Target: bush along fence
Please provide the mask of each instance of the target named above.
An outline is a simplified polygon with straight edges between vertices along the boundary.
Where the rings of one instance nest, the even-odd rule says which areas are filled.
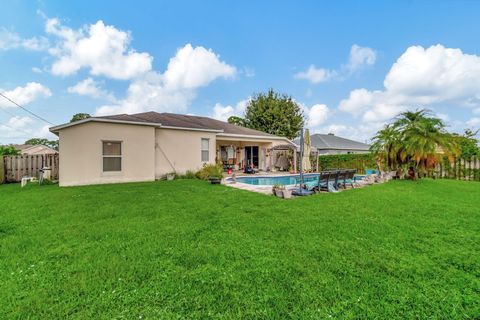
[[[480,181],[480,156],[474,156],[470,158],[457,158],[452,161],[446,158],[436,165],[435,169],[429,170],[427,176],[432,178],[445,179],[454,179],[472,181]],[[372,154],[341,154],[337,155],[319,155],[319,167],[321,171],[330,168],[347,168],[356,169],[358,174],[364,174],[366,169],[376,169],[376,157]]]
[[[323,170],[331,168],[343,168],[356,169],[358,174],[364,174],[366,169],[376,169],[376,162],[375,158],[373,154],[368,153],[366,154],[348,154],[326,155],[319,155],[319,166],[320,170]]]
[[[3,156],[3,159],[0,158],[1,162],[0,167],[0,183],[20,182],[22,178],[26,176],[39,178],[39,170],[47,167],[51,169],[51,180],[58,180],[59,164],[59,154],[49,154],[47,155],[30,155],[8,156]]]
[[[452,179],[474,181],[480,181],[480,156],[473,156],[470,158],[457,158],[452,161],[450,161],[446,158],[438,164],[436,165],[435,169],[428,172],[427,176],[434,178]]]

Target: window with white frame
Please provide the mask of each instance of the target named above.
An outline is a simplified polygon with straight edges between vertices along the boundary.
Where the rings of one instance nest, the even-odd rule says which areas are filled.
[[[121,171],[122,165],[122,146],[121,142],[117,141],[103,141],[103,153],[102,151],[103,159],[103,172],[116,172]]]
[[[201,161],[204,162],[208,162],[209,160],[209,139],[207,138],[202,138],[201,141]]]

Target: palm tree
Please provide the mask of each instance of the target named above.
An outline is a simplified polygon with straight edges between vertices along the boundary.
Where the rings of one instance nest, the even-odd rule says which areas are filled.
[[[373,143],[371,146],[371,151],[384,161],[387,168],[391,169],[395,169],[401,164],[402,160],[398,157],[403,154],[403,147],[400,141],[400,133],[396,130],[392,124],[390,124],[385,126],[382,130],[378,131],[373,139]]]
[[[458,150],[456,141],[451,134],[446,131],[445,126],[442,120],[432,116],[429,110],[422,109],[414,111],[407,111],[400,114],[395,118],[393,123],[388,125],[377,133],[373,140],[372,149],[377,154],[385,161],[388,168],[393,169],[411,166],[423,173],[434,168],[436,163],[445,155],[451,157],[458,154]]]

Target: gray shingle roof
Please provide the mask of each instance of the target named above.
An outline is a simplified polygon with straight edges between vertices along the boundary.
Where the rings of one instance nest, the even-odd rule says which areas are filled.
[[[126,114],[98,117],[97,118],[117,120],[137,122],[158,123],[163,126],[183,128],[204,129],[223,130],[223,133],[229,134],[248,135],[271,137],[275,137],[275,136],[264,132],[243,127],[206,117],[180,114],[149,112],[143,112],[145,113],[132,114],[130,115]]]
[[[310,136],[311,140],[311,145],[315,147],[319,150],[325,149],[346,150],[360,150],[369,151],[370,145],[352,140],[336,136],[332,134],[314,134]],[[296,139],[294,142],[298,144],[300,139]]]

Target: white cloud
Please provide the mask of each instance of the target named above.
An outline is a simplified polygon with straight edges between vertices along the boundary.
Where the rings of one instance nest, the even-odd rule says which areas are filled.
[[[325,82],[336,76],[336,73],[337,72],[322,68],[317,68],[312,63],[306,71],[300,72],[294,75],[295,79],[300,79],[307,80],[312,83],[316,84],[321,82]]]
[[[14,32],[4,28],[0,28],[0,51],[11,50],[21,48],[26,50],[37,51],[43,51],[48,49],[49,45],[48,40],[44,37],[21,38],[18,34]]]
[[[44,97],[44,98],[49,97],[52,95],[51,91],[46,87],[39,83],[33,82],[29,82],[23,87],[16,87],[15,89],[7,91],[3,90],[0,90],[7,97],[21,105],[26,105],[30,103],[39,98]],[[17,107],[12,103],[3,98],[0,98],[0,107]]]
[[[40,68],[36,67],[32,67],[32,72],[37,73],[42,73],[43,72]]]
[[[234,76],[236,72],[235,67],[231,66],[220,60],[218,55],[214,53],[211,49],[207,49],[201,46],[193,48],[191,44],[187,44],[178,50],[175,56],[170,59],[167,69],[163,76],[166,88],[171,89],[194,89],[208,85],[210,82],[220,77],[226,78],[230,78]]]
[[[250,78],[255,76],[255,69],[253,68],[248,67],[244,67],[243,72],[244,73],[246,77]]]
[[[466,122],[467,126],[472,127],[480,127],[480,119],[479,117],[476,117],[472,118]]]
[[[307,112],[307,125],[311,127],[316,127],[324,123],[327,119],[329,114],[329,110],[327,106],[324,104],[315,104],[309,109],[305,109]]]
[[[307,70],[295,74],[293,78],[298,79],[306,80],[314,84],[316,84],[334,79],[342,79],[346,77],[366,65],[373,65],[376,60],[376,53],[373,49],[366,47],[362,47],[355,44],[351,47],[348,63],[340,68],[340,70],[331,70],[324,68],[318,68],[313,64],[309,66]]]
[[[248,103],[249,99],[246,99],[239,102],[234,106],[229,105],[225,106],[219,103],[215,104],[214,108],[213,109],[212,118],[223,121],[227,121],[229,117],[234,116],[243,116],[246,107]]]
[[[11,127],[15,129],[19,128],[23,128],[32,123],[33,121],[30,117],[26,116],[22,117],[18,116],[13,116],[15,117],[10,118],[7,124]]]
[[[132,81],[128,88],[126,98],[114,104],[100,107],[96,113],[102,115],[116,113],[132,113],[153,110],[167,112],[185,112],[188,106],[195,97],[199,88],[206,86],[216,79],[221,78],[230,78],[234,76],[236,72],[235,67],[231,66],[220,60],[218,56],[210,49],[206,49],[200,46],[194,47],[190,44],[188,44],[178,50],[175,56],[171,58],[166,71],[162,74],[152,71]]]
[[[376,60],[376,52],[372,49],[368,47],[362,47],[355,44],[351,47],[349,61],[345,68],[352,72],[366,65],[373,65]]]
[[[100,83],[91,78],[86,79],[79,82],[75,85],[66,89],[70,93],[74,93],[80,95],[89,96],[93,98],[104,98],[109,100],[114,101],[115,99],[112,94],[102,89]]]
[[[385,78],[383,90],[370,91],[365,89],[359,89],[353,90],[348,98],[340,102],[339,109],[356,115],[362,115],[363,121],[370,122],[384,121],[407,109],[426,106],[430,106],[440,103],[447,103],[469,107],[478,106],[475,101],[480,101],[480,56],[465,54],[459,49],[446,48],[440,44],[426,48],[419,46],[413,46],[408,48],[393,65]]]
[[[64,76],[74,74],[79,70],[83,68],[89,69],[90,74],[98,76],[104,76],[114,79],[131,79],[143,74],[151,70],[153,57],[146,53],[139,53],[130,47],[131,37],[129,33],[119,30],[112,26],[105,25],[101,20],[91,25],[75,30],[61,25],[59,19],[47,19],[45,29],[48,34],[56,36],[59,40],[56,46],[48,51],[56,58],[51,70],[53,74]]]
[[[0,124],[0,138],[18,142],[19,143],[23,143],[24,141],[33,137],[53,139],[57,139],[59,138],[49,132],[49,125],[39,127],[37,122],[33,121],[36,120],[26,116],[22,117],[18,116],[14,116],[9,119],[5,124]]]

